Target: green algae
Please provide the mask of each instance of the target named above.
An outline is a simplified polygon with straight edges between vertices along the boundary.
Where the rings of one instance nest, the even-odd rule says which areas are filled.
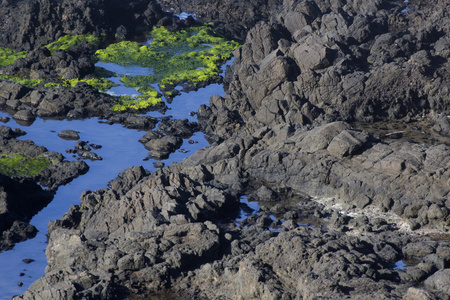
[[[144,93],[141,95],[137,96],[137,100],[131,96],[125,95],[119,97],[117,102],[111,109],[112,111],[119,112],[125,111],[129,109],[136,110],[145,110],[162,103],[161,95],[155,90],[157,96],[152,92],[148,93]]]
[[[12,76],[4,74],[0,72],[0,79],[12,81],[28,87],[33,88],[40,84],[40,83],[44,81],[44,79],[31,79],[26,77]]]
[[[135,88],[141,95],[134,97],[127,96],[119,97],[117,103],[112,107],[112,111],[143,110],[162,103],[162,96],[154,87],[157,83],[167,96],[172,94],[170,90],[181,83],[188,83],[195,88],[199,84],[219,76],[219,68],[221,64],[232,56],[232,52],[241,45],[234,41],[229,41],[214,32],[209,26],[192,27],[178,32],[171,32],[163,27],[155,27],[150,33],[151,41],[147,46],[136,42],[126,41],[110,45],[105,49],[96,50],[95,59],[106,63],[110,62],[125,66],[134,65],[151,68],[154,73],[146,76],[122,76],[121,80],[125,86]],[[94,74],[94,78],[88,79],[61,79],[55,82],[46,82],[45,87],[74,87],[79,82],[85,82],[101,91],[105,91],[116,85],[111,81],[104,78],[115,76],[104,72],[104,75]],[[49,49],[52,54],[56,51],[62,49],[67,49],[84,41],[97,46],[101,40],[91,35],[83,35],[71,36],[67,35],[61,37],[56,41],[45,46]],[[16,59],[26,56],[27,52],[17,53],[10,49],[0,48],[0,67],[13,63]],[[0,74],[0,78],[17,82],[28,87],[35,87],[47,79],[34,79]]]
[[[46,87],[60,87],[58,86],[67,87],[75,87],[78,82],[84,82],[94,87],[101,91],[107,90],[117,85],[110,80],[104,78],[100,78],[82,79],[77,78],[75,79],[61,79],[61,81],[55,82],[49,82],[44,85]],[[13,76],[7,75],[0,73],[0,79],[13,81],[25,86],[32,88],[37,87],[40,83],[45,81],[45,79],[32,79],[25,77]]]
[[[78,45],[84,41],[96,46],[100,45],[100,38],[95,37],[91,35],[66,35],[59,38],[58,40],[47,45],[45,47],[50,50],[51,54],[58,50],[67,49],[73,46]],[[14,63],[17,59],[25,57],[29,52],[28,51],[18,52],[14,51],[13,49],[0,47],[0,68]]]
[[[115,84],[110,80],[104,78],[100,78],[82,79],[76,78],[74,79],[63,79],[59,82],[50,82],[45,84],[44,86],[47,87],[60,87],[58,86],[67,87],[74,87],[80,82],[84,82],[96,88],[101,91],[104,91],[118,85]]]
[[[17,52],[12,49],[0,47],[0,67],[3,67],[11,64],[15,62],[14,61],[20,58],[24,58],[27,54],[29,52],[23,51],[25,52]]]
[[[108,63],[114,63],[125,66],[130,65],[137,65],[154,69],[155,82],[164,80],[165,82],[174,84],[181,83],[188,81],[197,82],[203,82],[210,78],[218,75],[218,68],[223,62],[231,57],[234,50],[241,45],[234,41],[229,41],[215,33],[212,29],[206,26],[193,27],[177,32],[171,32],[163,27],[156,27],[150,33],[151,42],[146,46],[136,42],[125,41],[111,45],[104,49],[97,50],[96,56],[100,61]],[[176,73],[185,72],[182,76],[176,77]],[[194,72],[198,69],[206,69],[202,71]]]
[[[134,98],[130,96],[120,96],[118,102],[113,106],[112,110],[117,112],[124,111],[129,109],[136,110],[145,110],[149,108],[163,103],[162,96],[151,84],[154,80],[154,76],[150,75],[126,76],[127,75],[121,77],[120,81],[127,87],[133,87],[137,91],[142,93]]]
[[[97,38],[91,35],[74,35],[76,36],[67,35],[59,38],[58,40],[47,45],[45,47],[49,49],[52,54],[57,50],[68,49],[85,41],[93,45],[98,46],[100,42],[100,38]],[[100,90],[106,90],[116,85],[113,82],[101,77],[107,77],[105,76],[96,76],[95,78],[87,79],[74,79],[68,80],[62,79],[57,82],[50,82],[44,85],[47,87],[54,87],[58,86],[73,87],[79,82],[84,82]],[[9,65],[19,58],[25,57],[28,53],[27,51],[21,52],[15,52],[14,50],[6,48],[0,48],[0,65],[1,67]],[[34,88],[46,79],[42,78],[38,79],[32,79],[25,77],[7,75],[0,72],[0,79],[13,81],[28,87]],[[110,73],[106,73],[105,75],[110,75]]]
[[[4,154],[0,155],[0,173],[7,176],[12,177],[26,177],[38,175],[41,171],[45,169],[53,163],[47,158],[42,156],[34,158],[35,157],[30,157],[20,153],[16,153],[14,154]]]
[[[150,33],[150,41],[147,46],[136,42],[124,41],[110,45],[106,48],[97,50],[96,58],[105,63],[114,63],[124,66],[136,65],[152,69],[152,74],[145,76],[123,76],[121,80],[126,86],[134,87],[143,94],[136,99],[149,98],[154,103],[161,103],[156,97],[149,97],[145,90],[156,84],[167,93],[177,85],[187,83],[195,88],[200,83],[205,83],[219,76],[220,65],[231,57],[234,50],[240,46],[237,42],[228,40],[214,32],[209,26],[200,26],[187,28],[178,32],[171,32],[163,27],[155,27]],[[114,107],[116,111],[119,107],[125,109],[124,105]],[[127,97],[126,104],[133,105]]]
[[[59,38],[58,40],[47,45],[45,47],[50,50],[51,54],[52,54],[58,50],[65,50],[69,49],[73,46],[79,45],[80,44],[84,41],[85,41],[95,46],[98,46],[100,42],[100,38],[95,37],[92,35],[85,34],[87,35],[66,35]]]

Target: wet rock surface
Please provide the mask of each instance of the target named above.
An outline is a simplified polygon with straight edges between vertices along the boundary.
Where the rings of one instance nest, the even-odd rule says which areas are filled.
[[[95,149],[99,149],[102,147],[99,145],[94,144],[90,144],[86,141],[81,140],[76,142],[74,149],[66,149],[66,153],[70,153],[75,154],[81,159],[87,159],[92,161],[99,160],[103,160],[103,158],[91,150]]]
[[[68,140],[76,140],[80,139],[79,133],[73,130],[64,130],[60,132],[59,131],[58,135],[60,138]]]
[[[236,25],[242,34],[250,23],[245,45],[235,51],[236,60],[228,69],[224,79],[228,90],[224,97],[212,96],[209,106],[202,106],[197,113],[199,124],[211,142],[210,146],[199,150],[189,158],[151,173],[139,166],[126,169],[104,189],[83,192],[80,205],[74,205],[61,219],[49,224],[46,274],[17,299],[121,299],[132,296],[145,297],[163,292],[190,299],[449,299],[450,229],[450,174],[449,147],[444,143],[412,142],[403,133],[393,132],[383,136],[350,122],[401,121],[406,123],[423,122],[445,136],[448,132],[449,66],[449,42],[450,22],[448,1],[416,1],[410,3],[383,1],[275,1],[268,3],[236,2],[191,6],[194,2],[183,2],[183,6],[220,22],[217,12],[235,7],[236,12],[257,5],[256,13]],[[155,155],[174,151],[182,138],[191,136],[197,125],[181,120],[164,120],[155,131],[148,131],[141,140]],[[248,201],[259,201],[260,207],[242,216],[241,195],[248,195]],[[12,100],[28,91],[15,86],[6,99]],[[259,11],[272,6],[269,17]],[[166,8],[180,2],[163,1]],[[395,267],[400,260],[406,264],[405,268]],[[224,17],[229,22],[235,20],[235,15]],[[10,107],[18,106],[18,102],[8,102]]]
[[[184,139],[190,138],[195,132],[199,131],[199,125],[194,122],[189,122],[187,119],[181,120],[167,118],[163,118],[159,124],[158,128],[152,131],[148,131],[139,141],[144,144],[145,148],[149,151],[149,156],[156,159],[165,159],[172,153],[181,147]]]

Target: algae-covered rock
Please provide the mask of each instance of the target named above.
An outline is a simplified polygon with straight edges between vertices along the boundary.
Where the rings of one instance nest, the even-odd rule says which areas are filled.
[[[17,131],[13,131],[9,127],[1,126],[0,169],[0,250],[12,248],[15,243],[34,237],[36,233],[36,228],[28,223],[33,216],[53,199],[54,192],[58,187],[87,172],[89,168],[84,162],[66,162],[61,155],[36,145],[30,141],[23,141],[15,138],[25,133]]]

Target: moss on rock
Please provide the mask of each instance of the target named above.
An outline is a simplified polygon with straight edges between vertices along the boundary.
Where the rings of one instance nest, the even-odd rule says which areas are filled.
[[[138,110],[145,110],[150,108],[150,107],[158,105],[162,103],[161,95],[155,90],[158,95],[156,97],[152,95],[154,93],[144,94],[138,96],[137,100],[130,96],[126,95],[118,97],[117,103],[112,107],[112,111],[119,112],[125,111],[129,109]]]
[[[4,154],[0,155],[0,173],[7,176],[12,177],[29,177],[38,175],[41,171],[53,164],[49,158],[43,156],[39,157],[30,157],[20,153],[16,153],[14,154]]]
[[[64,50],[69,49],[73,46],[78,45],[84,41],[85,41],[93,45],[98,46],[100,42],[100,38],[95,37],[92,35],[66,35],[61,37],[56,41],[51,43],[45,46],[48,50],[49,49],[52,54],[56,51],[59,50]]]
[[[16,82],[24,86],[26,86],[32,88],[36,87],[38,84],[44,81],[44,79],[32,79],[25,77],[14,76],[6,75],[0,72],[0,79],[12,81]]]
[[[98,90],[103,91],[107,90],[114,86],[117,86],[112,81],[104,78],[100,78],[82,79],[76,78],[74,79],[68,79],[64,80],[64,79],[60,82],[50,82],[45,84],[45,87],[56,87],[60,86],[67,87],[74,87],[76,86],[78,82],[84,82],[98,89]]]
[[[17,52],[12,49],[6,48],[1,48],[0,46],[0,67],[6,66],[11,64],[15,62],[14,61],[20,58],[24,58],[27,54],[29,52],[23,51],[25,52]]]

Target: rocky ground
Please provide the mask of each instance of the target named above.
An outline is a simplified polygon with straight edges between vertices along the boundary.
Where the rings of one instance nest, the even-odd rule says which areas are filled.
[[[234,52],[236,59],[225,75],[226,95],[211,97],[209,106],[199,107],[198,125],[172,120],[164,123],[163,129],[148,132],[141,141],[156,155],[162,145],[173,150],[182,136],[188,136],[199,125],[212,143],[183,161],[150,173],[140,166],[126,169],[103,190],[83,192],[80,205],[74,206],[61,219],[49,224],[46,274],[17,299],[103,299],[168,296],[177,299],[450,299],[450,199],[450,150],[445,137],[433,144],[431,138],[413,142],[408,135],[433,129],[444,136],[450,132],[449,111],[450,3],[444,0],[407,2],[382,0],[358,1],[304,1],[287,0],[262,2],[219,1],[216,6],[198,1],[160,1],[166,10],[175,7],[187,8],[208,20],[216,20],[228,34],[238,37],[246,34],[246,44]],[[371,125],[375,121],[403,123],[406,129],[378,134]],[[260,209],[239,220],[242,195],[260,203]],[[247,12],[240,22],[233,22],[243,9]],[[406,266],[398,267],[401,259]]]

